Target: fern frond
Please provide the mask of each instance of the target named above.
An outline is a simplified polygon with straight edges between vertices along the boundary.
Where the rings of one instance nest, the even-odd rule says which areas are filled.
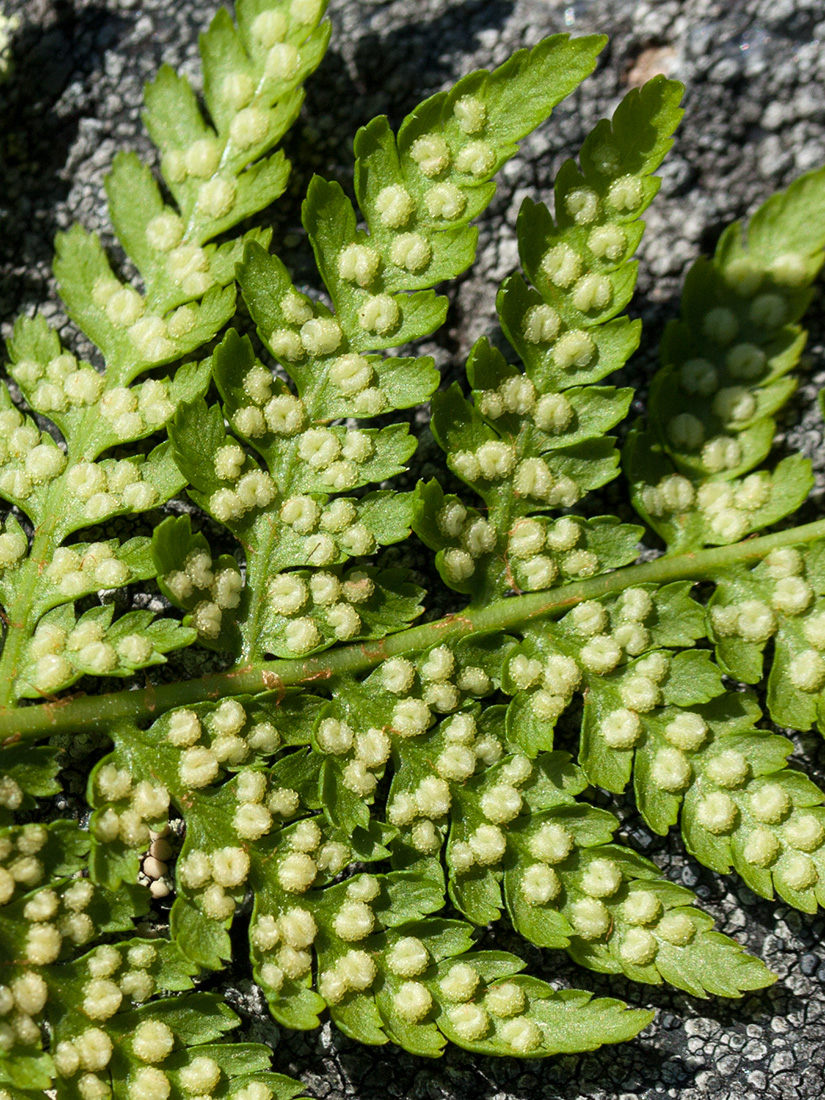
[[[9,344],[9,372],[34,416],[18,411],[6,386],[0,386],[0,493],[14,508],[0,533],[0,585],[4,630],[0,670],[3,702],[54,695],[85,676],[128,676],[165,660],[164,653],[191,643],[197,631],[146,609],[115,616],[115,603],[75,606],[77,600],[156,577],[149,537],[109,538],[99,527],[161,506],[185,486],[166,442],[151,449],[134,445],[160,432],[178,404],[203,396],[209,383],[208,364],[187,363],[165,377],[136,378],[191,356],[212,339],[235,311],[234,268],[245,243],[205,244],[278,197],[289,169],[282,153],[263,158],[295,118],[301,102],[300,83],[319,63],[328,38],[321,5],[256,2],[238,4],[241,39],[223,10],[202,41],[208,100],[217,131],[203,121],[188,83],[167,68],[147,94],[147,122],[164,153],[164,168],[178,209],[165,203],[150,171],[131,155],[118,158],[106,185],[116,234],[143,278],[143,291],[117,278],[97,238],[76,227],[59,237],[55,270],[68,314],[103,355],[103,372],[69,353],[41,317],[19,319]],[[4,1098],[41,1096],[55,1088],[60,1097],[169,1096],[170,1090],[203,1093],[217,1089],[241,1100],[288,1100],[302,1090],[298,1083],[271,1072],[267,1047],[214,1042],[239,1021],[215,996],[194,994],[156,1001],[156,993],[190,990],[199,968],[167,941],[124,940],[148,909],[149,893],[137,880],[140,861],[162,841],[170,795],[147,779],[117,811],[95,813],[92,837],[71,822],[4,827],[0,839],[0,902],[3,906],[0,1087]],[[57,750],[3,744],[0,802],[3,825],[59,790]],[[106,765],[109,792],[121,797],[122,773]],[[81,958],[78,952],[101,936],[109,941]],[[262,228],[246,238],[267,243],[272,233]],[[93,541],[77,542],[77,533],[91,528]]]
[[[224,402],[223,412],[196,404],[182,410],[171,433],[179,462],[201,506],[243,540],[247,559],[247,588],[237,616],[243,655],[312,653],[337,641],[379,637],[401,627],[418,611],[411,586],[395,575],[343,574],[335,567],[352,557],[363,558],[409,534],[413,503],[410,494],[339,496],[401,473],[415,446],[405,425],[354,430],[328,424],[337,415],[371,416],[424,401],[438,383],[432,360],[385,358],[365,353],[423,335],[442,324],[447,301],[419,288],[462,271],[474,253],[475,232],[466,224],[491,200],[494,188],[484,183],[516,149],[515,145],[591,68],[602,40],[559,37],[517,56],[494,74],[474,74],[452,96],[438,95],[416,110],[401,128],[398,153],[385,121],[373,124],[356,140],[358,190],[372,233],[357,235],[354,211],[339,186],[314,179],[304,206],[304,221],[336,313],[296,290],[281,260],[250,244],[238,273],[243,293],[263,342],[291,378],[296,394],[255,358],[251,342],[231,332],[216,351],[212,371]],[[404,280],[398,253],[395,282],[385,282],[401,240],[417,277]],[[265,460],[264,472],[225,431],[224,415],[238,437]],[[442,236],[466,258],[447,267]],[[415,155],[426,147],[444,149],[437,166]],[[314,575],[293,573],[271,580],[274,574],[297,567],[315,567]],[[450,205],[434,213],[435,194],[452,196]],[[466,150],[482,144],[488,153],[469,162]],[[485,142],[467,140],[466,134],[485,130]],[[513,97],[513,83],[536,98]],[[393,234],[390,230],[417,227],[418,233]],[[424,187],[432,175],[443,182]]]
[[[496,705],[453,714],[428,734],[397,739],[398,760],[388,805],[388,819],[401,828],[399,852],[405,865],[440,850],[450,819],[446,847],[451,899],[470,920],[482,926],[500,918],[502,893],[515,929],[541,947],[566,947],[577,961],[600,970],[623,972],[636,980],[659,982],[666,980],[697,995],[738,996],[773,980],[758,961],[743,955],[737,944],[710,930],[712,923],[701,911],[683,909],[696,901],[690,892],[667,883],[652,863],[611,842],[618,823],[612,815],[575,801],[588,782],[563,753],[541,753],[534,761],[513,752],[508,739],[522,724],[521,718]],[[643,885],[651,894],[647,916],[636,919],[637,890]],[[728,982],[713,975],[726,954]],[[511,648],[507,658],[511,665],[520,659]]]
[[[639,326],[615,315],[628,303],[635,281],[635,264],[629,261],[644,228],[638,218],[655,194],[659,183],[650,176],[666,153],[679,116],[680,85],[658,79],[624,98],[611,121],[599,124],[580,151],[581,168],[568,161],[557,178],[555,222],[547,207],[524,200],[518,228],[522,262],[535,290],[516,274],[506,281],[497,300],[502,327],[526,369],[512,365],[483,338],[475,346],[466,367],[474,398],[470,405],[456,385],[434,399],[432,423],[435,436],[447,454],[450,468],[482,497],[489,511],[486,520],[460,520],[458,508],[450,504],[433,514],[420,495],[415,530],[438,552],[437,565],[444,581],[482,602],[508,591],[546,589],[565,577],[587,576],[633,560],[639,533],[630,527],[593,542],[608,542],[607,560],[601,560],[571,526],[568,539],[553,535],[543,514],[550,508],[568,508],[617,475],[618,455],[608,431],[626,415],[632,392],[591,386],[622,365],[638,343]],[[572,548],[560,571],[556,555],[545,550]]]
[[[819,629],[824,605],[821,599],[825,586],[822,543],[817,543],[811,548],[785,548],[775,551],[753,569],[731,569],[720,572],[709,610],[709,623],[716,646],[717,657],[724,671],[747,683],[759,683],[763,673],[763,653],[769,641],[773,640],[768,687],[768,703],[772,718],[781,726],[808,730],[816,719],[825,669],[825,664],[819,654],[822,645]]]
[[[445,320],[447,301],[424,289],[460,274],[474,260],[477,231],[468,224],[486,208],[496,191],[491,179],[518,149],[517,142],[547,119],[553,109],[591,71],[605,40],[595,37],[574,39],[562,34],[544,40],[532,50],[520,50],[494,72],[475,72],[419,105],[402,123],[396,140],[383,116],[362,127],[355,139],[355,189],[369,232],[358,232],[355,211],[339,186],[316,177],[309,187],[303,218],[319,267],[350,349],[358,353],[398,345],[430,333]]]
[[[236,701],[172,713],[156,723],[152,749],[139,731],[124,729],[115,734],[116,752],[99,763],[91,777],[93,865],[96,877],[112,889],[134,877],[135,862],[153,830],[162,829],[170,801],[186,821],[186,839],[178,857],[179,891],[170,915],[170,931],[179,951],[197,965],[218,968],[231,952],[227,930],[248,883],[254,888],[255,901],[249,935],[253,970],[276,1020],[295,1029],[317,1027],[319,1013],[329,1006],[333,1020],[348,1034],[368,1043],[395,1042],[414,1052],[438,1055],[445,1041],[438,1031],[462,1045],[491,1052],[552,1053],[574,1043],[600,1043],[636,1033],[649,1020],[645,1013],[628,1013],[616,1002],[594,1002],[591,1025],[585,993],[573,1005],[535,979],[485,995],[484,981],[510,977],[523,965],[513,957],[499,957],[502,969],[487,971],[487,953],[470,954],[451,980],[439,962],[472,951],[471,925],[424,919],[444,906],[444,883],[435,863],[428,878],[420,868],[356,875],[334,885],[332,881],[353,858],[368,861],[385,858],[388,849],[371,837],[369,816],[357,798],[350,801],[351,821],[341,814],[341,795],[357,773],[376,767],[377,729],[356,736],[323,705],[314,712],[298,695],[278,706],[244,705]],[[279,726],[292,746],[311,739],[319,755],[297,752],[281,757],[271,768],[250,766],[258,752],[271,755],[280,745]],[[348,753],[348,738],[358,754],[340,778],[327,767]],[[459,973],[470,970],[474,986],[466,996],[451,991]],[[163,785],[130,781],[151,765]],[[234,781],[215,786],[220,766],[239,769]],[[562,1027],[553,1004],[560,1010],[577,1017],[571,1031]],[[317,979],[313,979],[313,954],[317,957]],[[423,1023],[438,1005],[433,1022]]]
[[[698,259],[686,277],[681,320],[670,322],[660,349],[663,366],[652,381],[649,408],[650,428],[638,428],[628,440],[625,462],[633,488],[633,505],[667,543],[670,553],[735,542],[797,511],[814,483],[809,462],[797,454],[781,460],[772,468],[757,469],[769,455],[776,428],[773,416],[785,405],[797,386],[791,372],[798,363],[807,337],[799,322],[812,297],[810,287],[823,263],[824,236],[820,228],[825,200],[825,172],[819,170],[804,177],[760,207],[747,225],[732,224],[720,239],[713,259]],[[689,400],[691,412],[681,411]]]
[[[322,61],[329,39],[330,23],[321,23],[326,5],[322,0],[297,6],[277,0],[237,5],[237,29],[225,8],[219,10],[200,42],[204,76],[204,97],[213,125],[204,118],[189,81],[165,65],[146,90],[145,123],[162,156],[161,171],[178,208],[167,205],[151,172],[132,153],[117,157],[107,184],[112,220],[119,238],[141,274],[147,290],[147,308],[161,315],[215,287],[233,283],[236,265],[248,240],[268,244],[272,232],[261,228],[220,246],[205,244],[271,204],[285,189],[290,166],[281,150],[269,153],[296,119],[303,99],[302,85]]]
[[[104,379],[89,365],[82,366],[62,349],[42,321],[20,321],[11,344],[12,355],[36,342],[47,349],[39,365],[36,359],[17,358],[18,380],[22,369],[51,373],[59,382],[41,382],[29,396],[36,411],[42,411],[42,391],[63,393],[66,415],[54,414],[65,437],[68,454],[31,417],[25,416],[12,404],[7,388],[0,386],[0,414],[5,432],[0,492],[29,522],[25,527],[13,516],[7,517],[0,543],[0,592],[9,622],[0,659],[5,700],[54,694],[87,673],[124,676],[163,659],[162,653],[190,643],[193,634],[175,623],[148,628],[152,615],[140,614],[110,628],[111,612],[103,609],[78,621],[74,611],[74,600],[101,589],[116,589],[155,575],[148,537],[65,544],[74,533],[120,515],[137,515],[162,504],[183,486],[166,444],[131,458],[94,460],[101,451],[115,444],[119,432],[127,436],[151,434],[172,408],[164,382],[145,383],[140,395],[121,386],[107,389]],[[99,397],[80,412],[69,411],[64,388],[76,379],[81,389],[91,382]],[[50,350],[47,368],[41,365]]]
[[[317,1028],[325,1013],[347,1037],[437,1058],[450,1042],[474,1053],[543,1057],[634,1037],[651,1014],[534,979],[514,954],[480,949],[477,929],[502,919],[534,946],[563,950],[587,968],[705,996],[739,997],[774,980],[762,963],[717,931],[693,894],[616,840],[618,819],[587,801],[589,785],[620,793],[632,782],[641,816],[660,835],[679,824],[689,851],[715,871],[736,870],[753,890],[811,913],[825,898],[825,793],[787,763],[791,743],[764,726],[754,687],[767,667],[770,718],[805,729],[825,718],[824,522],[738,542],[795,511],[811,485],[810,463],[796,455],[761,471],[805,336],[799,324],[825,243],[807,224],[822,207],[824,173],[812,173],[724,235],[714,259],[695,265],[651,391],[649,426],[637,425],[624,452],[637,510],[667,542],[667,553],[635,565],[645,528],[594,513],[592,494],[618,474],[615,429],[630,407],[633,392],[602,384],[636,349],[640,326],[622,315],[636,281],[635,251],[679,113],[680,86],[659,78],[628,94],[557,175],[554,211],[525,199],[517,225],[523,273],[507,279],[497,299],[501,325],[518,363],[482,338],[468,357],[469,399],[457,385],[434,397],[432,429],[461,488],[433,479],[401,492],[386,483],[404,472],[417,443],[400,412],[429,399],[439,380],[432,357],[390,353],[438,329],[447,311],[436,285],[465,271],[476,251],[475,217],[491,202],[497,168],[593,67],[602,39],[557,36],[420,104],[394,135],[381,117],[356,136],[355,207],[339,185],[314,177],[302,209],[321,284],[299,288],[262,227],[224,237],[283,190],[289,165],[277,148],[328,41],[323,0],[237,0],[237,25],[221,10],[202,39],[204,107],[188,82],[166,68],[147,92],[147,125],[160,150],[170,202],[138,158],[120,157],[108,182],[115,231],[143,279],[140,289],[118,279],[98,239],[77,228],[60,238],[56,268],[69,314],[102,353],[105,372],[70,355],[42,319],[18,321],[9,346],[14,387],[0,387],[0,493],[12,505],[0,532],[0,963],[0,1100],[54,1093],[60,1100],[174,1100],[177,1095],[290,1100],[301,1086],[272,1072],[267,1048],[226,1038],[238,1021],[217,995],[194,988],[231,964],[248,966],[275,1022],[294,1029]],[[440,619],[416,575],[390,550],[415,531],[434,555],[435,571],[468,601]],[[151,667],[193,640],[222,655],[221,670],[187,682],[151,683]],[[62,759],[86,754],[88,820],[52,821]],[[59,694],[85,677],[133,676],[144,669],[147,687],[74,699]],[[260,341],[229,330],[202,363],[194,361],[234,312],[236,276]],[[117,592],[134,582],[158,583],[164,603],[144,591],[127,610]],[[577,759],[556,746],[556,726],[569,735],[582,700]],[[182,516],[151,514],[185,488],[195,507]],[[163,927],[137,925],[165,897]]]
[[[53,1032],[53,1060],[68,1096],[76,1089],[79,1096],[111,1094],[111,1087],[128,1089],[127,1095],[168,1095],[172,1088],[191,1095],[196,1088],[232,1090],[231,1095],[246,1100],[262,1097],[289,1100],[301,1091],[300,1083],[269,1072],[270,1052],[260,1044],[220,1042],[224,1035],[238,1025],[239,1019],[216,995],[186,992],[172,998],[150,998],[155,989],[170,991],[191,990],[193,968],[183,961],[171,943],[151,940],[124,940],[98,948],[69,964],[43,969],[49,996],[49,1017]]]
[[[69,315],[100,350],[106,363],[103,373],[65,351],[42,318],[18,320],[10,344],[10,372],[33,412],[49,418],[62,434],[66,449],[15,408],[5,387],[0,390],[4,442],[0,451],[0,494],[32,521],[33,539],[13,517],[7,520],[0,550],[3,602],[11,624],[0,660],[5,701],[56,694],[87,674],[126,676],[162,660],[164,652],[191,643],[196,633],[173,623],[149,625],[152,616],[139,612],[112,624],[112,608],[75,617],[73,600],[103,588],[115,589],[156,574],[146,539],[63,545],[74,532],[126,515],[134,516],[163,504],[184,487],[166,443],[127,458],[100,458],[109,450],[147,438],[162,429],[178,404],[202,396],[208,384],[208,365],[186,364],[171,377],[132,384],[141,373],[186,358],[215,336],[234,311],[234,268],[242,243],[203,250],[204,242],[270,202],[283,189],[287,169],[282,154],[259,160],[293,121],[301,102],[300,83],[320,62],[327,40],[327,25],[316,27],[324,6],[261,3],[239,7],[241,41],[227,13],[221,10],[202,43],[209,101],[218,129],[214,135],[202,118],[188,82],[166,68],[147,93],[147,123],[162,149],[169,184],[184,216],[165,206],[150,171],[128,156],[117,163],[108,186],[115,230],[144,278],[145,294],[117,279],[98,240],[77,226],[59,238],[55,270]],[[50,584],[36,584],[42,572]]]

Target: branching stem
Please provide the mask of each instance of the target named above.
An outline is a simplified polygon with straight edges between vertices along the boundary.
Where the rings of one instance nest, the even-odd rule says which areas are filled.
[[[475,633],[515,629],[533,620],[561,613],[578,603],[646,583],[664,584],[680,580],[709,579],[728,566],[758,561],[775,548],[808,543],[825,536],[825,519],[737,544],[658,559],[546,591],[502,599],[478,610],[454,613],[436,621],[415,626],[375,642],[350,644],[306,659],[264,661],[191,680],[93,696],[77,697],[20,709],[0,708],[0,743],[47,737],[55,733],[107,728],[122,721],[141,722],[152,721],[171,708],[232,696],[282,691],[286,688],[327,680],[339,674],[365,672],[389,657],[419,652],[433,645],[456,641]]]

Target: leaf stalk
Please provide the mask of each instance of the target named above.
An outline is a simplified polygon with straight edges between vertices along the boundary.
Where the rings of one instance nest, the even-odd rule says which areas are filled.
[[[199,678],[100,695],[82,696],[20,708],[0,708],[0,745],[24,739],[32,740],[73,731],[105,730],[119,722],[151,722],[170,709],[231,696],[282,693],[286,688],[333,679],[336,675],[364,673],[389,658],[419,652],[436,645],[454,642],[471,635],[517,628],[539,618],[561,614],[576,604],[646,583],[664,584],[680,580],[711,580],[728,566],[759,561],[775,548],[806,544],[825,536],[825,519],[732,545],[659,558],[549,590],[501,599],[483,608],[453,613],[433,622],[421,624],[373,642],[355,643],[303,659],[280,659],[257,662]]]

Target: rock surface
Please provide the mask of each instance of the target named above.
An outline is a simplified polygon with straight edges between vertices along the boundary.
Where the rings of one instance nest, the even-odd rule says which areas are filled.
[[[820,0],[468,0],[397,0],[388,4],[333,0],[333,46],[309,88],[303,115],[285,143],[295,167],[288,193],[273,212],[276,247],[300,278],[311,278],[299,222],[300,199],[312,171],[350,182],[352,133],[376,113],[387,113],[395,125],[419,100],[476,67],[498,65],[516,48],[558,31],[611,35],[598,71],[504,169],[497,198],[482,224],[479,263],[453,290],[449,325],[432,349],[446,375],[458,375],[462,356],[477,336],[495,331],[494,298],[497,285],[517,264],[514,223],[523,196],[548,197],[551,177],[597,119],[611,112],[626,87],[661,71],[686,83],[686,117],[664,169],[662,189],[648,216],[634,311],[646,325],[645,347],[623,374],[643,391],[652,370],[660,327],[677,312],[679,282],[693,256],[712,247],[723,227],[802,173],[825,162],[825,17]],[[277,1068],[300,1075],[312,1095],[325,1100],[557,1100],[659,1100],[811,1100],[821,1094],[825,1047],[825,921],[756,898],[737,880],[720,878],[685,857],[679,841],[650,835],[629,804],[614,805],[625,821],[625,835],[675,879],[693,887],[724,930],[764,958],[781,979],[772,989],[739,1002],[701,1001],[584,972],[560,954],[527,949],[532,972],[658,1009],[656,1022],[634,1044],[542,1062],[480,1059],[453,1049],[433,1064],[388,1048],[362,1048],[327,1026],[317,1033],[281,1036],[243,980],[226,991],[244,1014],[248,1035],[274,1045]],[[15,313],[39,309],[76,348],[77,340],[60,309],[50,271],[53,235],[77,219],[111,243],[101,185],[116,150],[134,148],[151,161],[155,155],[138,119],[143,85],[165,61],[198,80],[197,35],[217,4],[176,0],[3,0],[4,14],[22,17],[14,42],[15,72],[1,91],[0,318],[5,334]],[[821,324],[809,344],[810,369],[788,414],[787,446],[811,454],[818,471],[818,493],[825,482],[821,419],[812,400],[825,377]],[[796,737],[797,761],[822,782],[825,756],[819,734]],[[505,934],[489,941],[509,945]]]

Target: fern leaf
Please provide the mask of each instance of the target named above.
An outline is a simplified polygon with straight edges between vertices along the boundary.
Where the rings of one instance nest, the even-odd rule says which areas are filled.
[[[581,171],[571,160],[556,179],[556,221],[545,206],[525,200],[518,220],[522,261],[535,291],[516,274],[503,285],[497,304],[504,333],[525,364],[524,373],[482,338],[474,348],[466,368],[474,397],[471,405],[456,386],[434,399],[432,426],[454,473],[479,493],[489,510],[485,540],[473,539],[459,527],[455,534],[470,540],[464,547],[439,545],[439,569],[446,583],[465,592],[470,585],[479,603],[507,590],[536,590],[550,587],[560,575],[555,557],[543,552],[548,546],[546,521],[528,518],[534,513],[571,505],[616,476],[619,458],[608,432],[626,413],[632,394],[606,387],[584,388],[622,365],[637,345],[639,327],[615,316],[628,301],[635,281],[635,265],[627,261],[642,234],[639,216],[657,191],[657,181],[648,178],[669,148],[669,136],[678,121],[680,85],[655,80],[624,99],[611,122],[600,124],[581,149]],[[583,547],[570,556],[571,575],[591,576],[607,565]],[[636,135],[623,161],[614,138],[630,131]],[[609,556],[612,564],[624,564],[618,547]],[[425,522],[420,511],[416,530],[423,535]]]
[[[667,882],[652,863],[611,842],[617,823],[612,815],[574,802],[585,783],[564,762],[563,753],[540,756],[531,771],[524,757],[511,757],[455,791],[448,855],[455,873],[451,887],[452,899],[474,922],[485,923],[498,917],[500,882],[515,929],[540,946],[567,948],[576,960],[599,971],[622,972],[635,980],[660,983],[663,979],[696,995],[740,996],[746,990],[769,984],[773,979],[759,961],[743,954],[737,944],[711,930],[710,917],[694,909],[684,909],[695,901],[691,893]],[[730,958],[727,981],[713,976],[724,954]]]
[[[825,718],[825,584],[819,523],[738,546],[738,539],[789,516],[811,488],[810,463],[796,455],[762,470],[805,338],[799,323],[823,255],[825,233],[807,226],[825,198],[823,172],[811,174],[724,234],[713,260],[695,265],[651,390],[649,425],[637,424],[624,452],[637,510],[667,542],[667,557],[635,566],[645,529],[597,512],[587,496],[615,479],[620,461],[612,432],[629,411],[633,392],[603,384],[637,347],[640,326],[622,315],[635,285],[634,253],[679,113],[680,86],[659,78],[628,95],[557,174],[554,209],[525,199],[518,225],[521,266],[498,294],[499,321],[518,363],[481,338],[466,363],[470,397],[456,384],[435,398],[432,429],[462,490],[434,479],[400,492],[384,482],[404,473],[416,444],[405,417],[361,423],[426,402],[439,381],[432,357],[390,353],[442,326],[447,306],[436,285],[465,271],[476,251],[474,219],[493,199],[495,171],[593,67],[602,39],[557,36],[420,104],[394,135],[381,117],[356,136],[355,207],[339,184],[313,178],[301,212],[323,286],[299,289],[262,227],[228,234],[284,190],[289,165],[276,146],[301,107],[302,87],[328,43],[323,0],[238,0],[236,22],[221,10],[202,39],[204,106],[187,80],[165,68],[147,93],[147,124],[162,153],[167,195],[135,156],[120,156],[107,184],[117,236],[143,279],[140,290],[119,278],[96,237],[76,228],[59,239],[56,269],[69,314],[103,355],[104,371],[69,354],[42,318],[19,320],[9,345],[13,387],[0,387],[0,493],[12,506],[0,532],[0,596],[5,632],[0,660],[0,962],[0,1098],[227,1095],[239,1100],[291,1100],[301,1086],[271,1071],[268,1049],[227,1038],[238,1021],[218,996],[193,988],[230,964],[248,966],[275,1022],[296,1029],[317,1028],[325,1014],[349,1038],[437,1058],[450,1042],[476,1053],[541,1057],[634,1037],[651,1015],[528,977],[516,955],[479,949],[477,929],[500,919],[537,948],[560,949],[589,969],[705,996],[739,997],[774,980],[763,964],[715,930],[691,893],[615,840],[618,819],[586,801],[589,784],[620,793],[631,783],[646,823],[662,835],[678,823],[689,851],[714,871],[736,870],[754,891],[812,913],[825,899],[825,793],[787,763],[791,742],[766,729],[753,692],[726,691],[725,676],[756,685],[767,666],[770,718],[805,730]],[[87,763],[89,821],[33,823],[60,788],[61,750],[82,728],[106,729]],[[194,640],[228,658],[224,672],[96,697],[101,677],[134,677]],[[395,550],[415,529],[447,587],[466,596],[443,619]],[[582,700],[577,760],[554,747],[556,725]],[[220,330],[235,312],[235,277],[260,340]],[[164,935],[132,938],[154,900],[169,897]],[[130,609],[111,594],[145,581],[172,607],[156,619],[148,588]],[[185,487],[197,512],[148,517]],[[59,695],[89,676],[95,688],[84,700]],[[153,538],[115,526],[142,516]],[[198,514],[224,530],[205,536]]]
[[[161,314],[203,294],[211,286],[231,283],[246,240],[268,243],[271,231],[258,230],[226,245],[204,247],[205,243],[262,210],[284,192],[290,165],[280,150],[267,156],[296,118],[303,98],[301,86],[322,60],[329,38],[329,23],[320,23],[326,5],[319,3],[293,13],[288,3],[268,2],[250,7],[239,5],[237,30],[227,12],[221,8],[201,40],[205,98],[214,128],[203,117],[189,82],[166,66],[146,89],[145,124],[162,154],[162,175],[179,209],[166,205],[150,172],[133,156],[118,157],[107,183],[113,223],[121,241],[141,273],[148,290],[147,305]]]
[[[659,908],[632,935],[633,920],[622,907],[636,880],[650,880],[666,911],[693,902],[692,894],[667,884],[653,865],[610,843],[617,823],[611,815],[575,803],[587,780],[563,753],[542,753],[533,761],[522,755],[508,755],[508,739],[522,727],[502,706],[459,705],[461,695],[454,683],[461,675],[450,650],[441,646],[424,655],[415,665],[401,658],[388,663],[361,686],[340,687],[336,700],[346,699],[347,709],[324,710],[314,736],[320,750],[341,760],[338,786],[352,785],[364,799],[371,799],[374,783],[355,782],[359,757],[380,737],[385,745],[375,768],[379,773],[389,754],[389,739],[380,729],[359,732],[387,707],[386,695],[395,696],[391,732],[394,772],[387,805],[387,820],[401,831],[393,845],[398,866],[423,866],[446,845],[450,897],[472,922],[483,925],[500,918],[502,887],[515,928],[538,945],[568,947],[577,959],[597,968],[624,972],[638,980],[670,982],[701,996],[707,992],[735,996],[773,980],[758,961],[743,955],[736,944],[711,932],[709,918],[697,911],[669,915]],[[703,686],[696,654],[676,654],[664,684],[665,695],[686,704],[719,693],[718,674]],[[726,951],[737,977],[726,984],[712,974]],[[512,645],[501,654],[511,669],[521,669],[523,655]],[[662,935],[641,927],[662,917]],[[682,928],[682,938],[668,939],[671,928]],[[661,970],[652,962],[662,948]],[[324,805],[334,802],[325,790]],[[449,715],[439,722],[438,711]]]
[[[111,608],[74,616],[73,600],[103,588],[117,588],[155,575],[142,540],[64,545],[73,532],[125,515],[134,516],[165,503],[185,485],[165,444],[129,458],[100,458],[114,448],[147,438],[162,429],[177,405],[201,397],[208,384],[208,367],[188,364],[171,377],[133,382],[143,372],[179,361],[213,338],[234,312],[234,267],[243,243],[202,247],[206,241],[267,204],[283,189],[287,169],[282,154],[260,159],[282,135],[300,107],[299,83],[318,65],[327,42],[327,26],[317,27],[323,6],[292,11],[283,5],[263,4],[239,10],[243,45],[226,12],[220,12],[203,41],[209,104],[217,111],[215,136],[202,118],[188,82],[167,68],[147,93],[147,123],[163,149],[168,179],[183,216],[165,205],[151,173],[133,156],[118,160],[108,186],[116,232],[144,278],[145,295],[117,278],[97,238],[76,226],[58,239],[55,270],[69,315],[102,352],[106,365],[104,374],[65,351],[42,318],[18,320],[9,347],[11,372],[32,411],[50,419],[62,434],[66,449],[14,407],[4,386],[0,392],[5,443],[0,450],[0,494],[32,521],[33,537],[14,519],[7,520],[0,553],[4,606],[12,624],[0,660],[6,698],[37,697],[63,690],[84,675],[127,675],[163,660],[164,652],[190,643],[196,632],[170,624],[149,624],[152,617],[140,612],[113,623]],[[36,581],[43,573],[49,582],[41,588]]]
[[[627,443],[626,462],[636,508],[667,543],[671,552],[735,542],[796,511],[814,483],[808,461],[797,455],[782,460],[772,469],[757,469],[768,456],[775,433],[774,415],[787,401],[797,385],[790,373],[798,363],[807,336],[798,322],[810,300],[810,285],[823,263],[823,236],[815,229],[806,234],[802,225],[817,224],[825,198],[825,172],[809,173],[758,210],[745,228],[737,222],[725,231],[712,260],[703,258],[695,262],[686,280],[681,319],[670,324],[662,344],[663,367],[651,384],[649,430],[638,429]],[[681,411],[688,399],[692,412]]]
[[[573,40],[561,34],[517,54],[495,71],[469,74],[448,93],[439,93],[418,106],[402,124],[396,141],[383,117],[374,120],[356,135],[356,193],[370,233],[357,233],[355,213],[339,186],[320,180],[312,181],[303,218],[334,307],[355,351],[398,345],[432,331],[443,321],[447,302],[424,289],[461,273],[473,260],[477,234],[468,224],[491,202],[495,189],[490,179],[517,150],[517,141],[539,125],[591,70],[604,40],[596,37]]]
[[[387,937],[385,950],[390,972],[375,999],[388,1031],[408,1049],[431,1056],[441,1052],[442,1036],[469,1050],[493,1055],[517,1054],[540,1057],[564,1051],[621,1040],[640,1031],[649,1021],[648,1013],[629,1010],[620,1002],[606,998],[592,1000],[589,995],[576,990],[556,991],[536,978],[518,975],[524,964],[517,957],[503,952],[481,951],[458,955],[457,942],[462,930],[448,927],[448,922],[430,922],[432,929],[422,925],[397,930],[408,935]],[[421,1025],[423,1007],[429,1012],[433,1005],[436,1011],[434,1025]],[[417,953],[425,960],[425,968],[415,971]],[[438,967],[426,967],[430,959]]]
[[[399,474],[415,446],[404,426],[353,431],[327,425],[330,416],[345,411],[366,416],[426,399],[437,381],[431,360],[384,359],[362,353],[417,337],[442,323],[444,306],[427,290],[404,296],[366,292],[381,265],[380,251],[356,238],[355,214],[339,187],[318,179],[311,186],[303,217],[336,312],[298,293],[281,261],[250,244],[238,276],[261,338],[293,379],[298,394],[278,382],[254,356],[250,342],[230,334],[214,355],[214,370],[228,422],[265,460],[266,472],[251,461],[225,431],[221,412],[194,405],[182,410],[172,432],[178,463],[194,488],[196,501],[244,540],[254,605],[242,608],[240,628],[242,653],[281,653],[287,656],[314,652],[336,640],[375,637],[401,627],[417,610],[376,583],[365,573],[373,606],[359,610],[355,600],[310,601],[307,583],[313,576],[292,574],[272,583],[269,609],[260,604],[263,576],[292,566],[324,568],[319,582],[325,589],[349,585],[349,578],[326,570],[347,558],[371,556],[377,546],[403,538],[409,529],[412,501],[402,522],[377,522],[385,508],[368,507],[371,501],[329,497]],[[514,151],[513,140],[525,134],[593,63],[597,39],[570,44],[562,37],[516,59],[506,73],[473,77],[478,130],[488,125],[500,148],[482,173],[485,178]],[[567,70],[543,90],[540,102],[526,109],[494,90],[513,73],[528,86],[558,67],[561,56],[567,60]],[[450,218],[463,225],[483,207],[469,206],[457,184],[447,181],[435,187],[462,195],[462,210]],[[357,171],[364,187],[384,169],[368,157]],[[416,122],[447,109],[443,95],[420,109]],[[464,184],[475,195],[482,176]],[[366,138],[361,138],[356,151],[363,157]]]

